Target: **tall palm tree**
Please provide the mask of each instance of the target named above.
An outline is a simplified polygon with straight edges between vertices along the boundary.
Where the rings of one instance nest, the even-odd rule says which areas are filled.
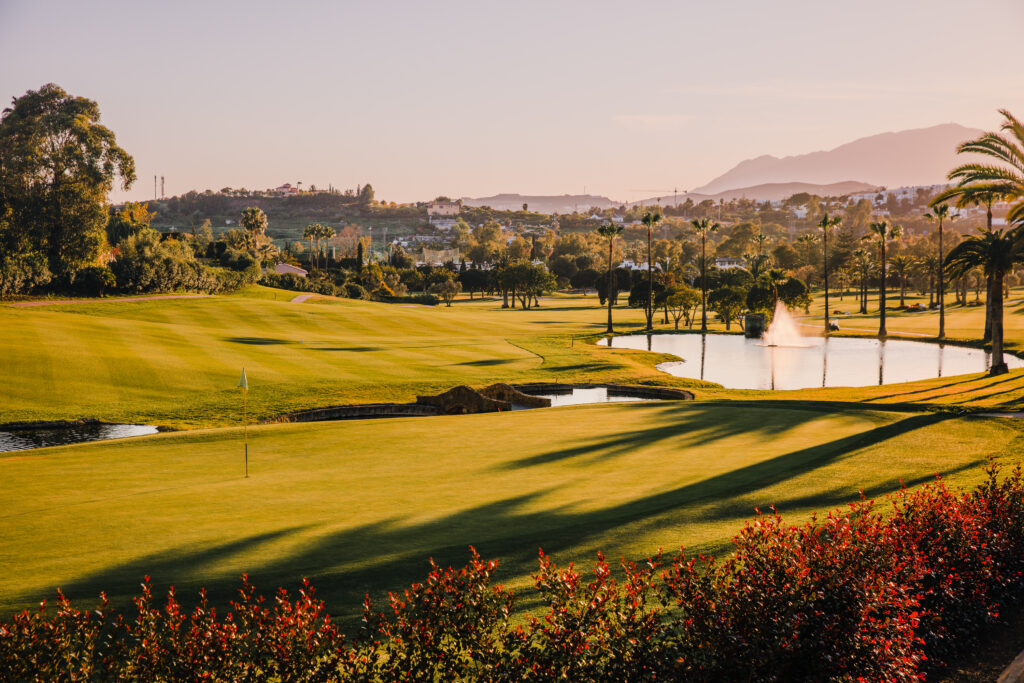
[[[945,202],[936,203],[932,201],[932,211],[924,214],[925,219],[937,222],[938,240],[938,260],[941,265],[944,258],[943,247],[943,224],[945,220],[951,222],[957,218],[958,214],[950,213],[950,206]],[[940,266],[937,270],[937,291],[939,311],[939,328],[938,339],[943,339],[945,335],[944,324],[945,320],[944,311],[944,293],[943,270]]]
[[[941,283],[941,278],[940,271],[942,270],[941,263],[936,255],[931,254],[920,258],[915,261],[915,266],[918,273],[926,278],[928,283],[929,303],[929,308],[935,303],[936,299],[937,281]]]
[[[992,359],[989,375],[997,375],[1009,372],[1003,357],[1003,286],[1005,275],[1012,270],[1015,263],[1024,261],[1024,222],[1010,231],[983,229],[980,235],[968,238],[952,249],[943,264],[952,277],[962,276],[973,268],[981,268],[992,285],[989,289],[989,298],[991,302],[992,334]]]
[[[828,238],[829,230],[839,225],[841,221],[841,217],[837,216],[830,217],[826,212],[818,224],[818,228],[822,231],[823,245],[823,265],[824,299],[825,310],[824,321],[824,333],[827,337],[830,332],[829,284],[828,257]]]
[[[858,248],[853,253],[852,271],[860,278],[859,299],[859,311],[862,315],[867,313],[867,294],[869,281],[874,269],[874,265],[870,255],[864,248]]]
[[[325,242],[325,253],[326,251],[326,243],[332,238],[336,235],[335,230],[329,226],[318,224],[319,238]]]
[[[986,204],[987,230],[992,231],[992,205],[994,201],[1005,200],[1013,202],[1007,216],[1007,221],[1013,223],[1024,220],[1024,125],[1006,110],[1000,110],[1004,120],[1001,126],[1002,133],[988,132],[976,139],[958,145],[957,152],[983,155],[994,159],[995,163],[966,163],[955,168],[948,174],[948,178],[958,183],[936,196],[932,201],[932,206],[955,198],[958,209],[970,205]],[[986,301],[986,320],[984,340],[990,340],[992,320],[991,293],[989,290]],[[992,289],[992,280],[987,281],[988,290]]]
[[[887,220],[869,224],[870,233],[863,239],[877,239],[880,247],[880,258],[879,262],[880,272],[880,287],[879,296],[880,318],[878,337],[883,338],[887,336],[886,325],[886,268],[887,264],[886,253],[887,243],[891,240],[898,238],[902,233],[902,228],[898,225],[890,225]]]
[[[661,221],[662,217],[659,212],[646,212],[642,219],[642,223],[647,227],[647,252],[648,274],[648,293],[645,307],[645,311],[647,326],[647,331],[653,331],[653,274],[652,267],[653,263],[652,254],[652,231],[655,225]]]
[[[608,261],[607,284],[607,311],[608,315],[606,332],[610,334],[614,332],[613,327],[612,311],[613,289],[616,285],[614,281],[613,258],[613,247],[615,238],[621,234],[623,230],[623,226],[610,223],[597,228],[597,233],[608,241]]]
[[[773,295],[773,312],[779,300],[779,287],[787,283],[789,278],[785,270],[780,268],[772,268],[764,276],[767,283],[771,287]]]
[[[890,258],[889,263],[897,277],[900,291],[900,308],[905,307],[905,294],[907,275],[914,263],[914,259],[908,256],[899,254]]]
[[[691,223],[696,233],[701,238],[701,262],[700,266],[701,276],[701,303],[702,313],[701,334],[706,333],[707,329],[706,303],[707,299],[707,272],[706,243],[708,234],[716,232],[720,226],[717,222],[712,222],[707,218],[693,219]]]
[[[1006,109],[999,112],[1003,117],[1002,133],[988,132],[977,139],[961,143],[956,152],[979,154],[993,158],[997,164],[969,163],[957,167],[948,174],[949,179],[957,181],[957,185],[933,199],[933,205],[953,197],[960,197],[962,191],[977,188],[993,192],[1005,200],[1013,202],[1007,216],[1007,221],[1012,224],[1024,221],[1024,125]]]
[[[309,240],[310,246],[310,267],[312,270],[315,266],[313,259],[316,255],[314,248],[314,242],[318,242],[318,224],[310,224],[303,230],[302,238]]]

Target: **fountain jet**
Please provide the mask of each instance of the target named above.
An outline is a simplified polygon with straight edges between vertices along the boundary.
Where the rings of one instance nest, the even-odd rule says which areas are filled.
[[[762,337],[763,345],[767,346],[790,347],[808,347],[799,331],[797,324],[783,302],[779,300],[776,305],[772,321],[768,329]]]

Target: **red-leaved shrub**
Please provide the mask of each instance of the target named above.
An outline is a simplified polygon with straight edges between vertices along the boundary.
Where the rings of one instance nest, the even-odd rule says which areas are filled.
[[[0,681],[533,681],[537,680],[606,681],[686,680],[691,681],[921,681],[929,668],[965,650],[1005,604],[1018,602],[1024,587],[1024,476],[1018,467],[1002,479],[993,465],[984,484],[971,491],[950,492],[941,482],[893,495],[887,508],[879,512],[872,501],[861,501],[800,526],[786,526],[777,514],[758,515],[734,538],[734,552],[722,561],[680,554],[634,563],[623,560],[616,573],[601,555],[590,574],[559,567],[542,552],[535,582],[543,607],[540,613],[514,625],[514,594],[491,581],[498,563],[482,560],[472,547],[469,564],[456,570],[432,564],[426,580],[389,597],[389,611],[377,612],[367,597],[360,631],[349,639],[331,620],[307,582],[293,601],[283,589],[269,602],[243,576],[238,598],[220,615],[202,592],[197,607],[183,611],[172,588],[163,604],[155,603],[147,576],[132,615],[113,612],[104,597],[95,611],[77,610],[59,591],[56,608],[20,613],[0,623]]]

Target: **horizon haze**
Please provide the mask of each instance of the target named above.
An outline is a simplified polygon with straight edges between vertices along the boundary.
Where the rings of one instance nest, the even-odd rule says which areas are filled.
[[[50,82],[98,102],[104,120],[136,162],[139,181],[111,199],[151,199],[153,175],[166,177],[166,195],[226,187],[261,189],[287,182],[347,188],[370,181],[380,198],[403,202],[450,196],[593,194],[628,201],[699,188],[746,160],[766,155],[784,157],[830,150],[862,137],[950,123],[987,130],[999,125],[998,108],[1024,113],[1024,72],[984,70],[963,55],[984,55],[984,64],[1013,64],[1016,29],[1024,24],[1024,5],[1012,0],[982,0],[970,12],[996,18],[975,32],[956,18],[968,10],[952,0],[894,3],[866,0],[851,8],[794,0],[769,5],[738,1],[696,6],[664,1],[632,4],[627,22],[617,3],[528,3],[494,6],[466,2],[306,3],[283,8],[279,3],[182,3],[158,7],[116,0],[91,3],[9,0],[0,5],[0,93],[5,102]]]

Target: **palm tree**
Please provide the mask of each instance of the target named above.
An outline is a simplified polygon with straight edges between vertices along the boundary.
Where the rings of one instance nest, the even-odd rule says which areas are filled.
[[[869,254],[864,248],[859,248],[852,253],[853,259],[852,268],[855,273],[860,279],[860,289],[859,293],[860,307],[860,314],[867,314],[867,297],[868,283],[874,269],[873,263]]]
[[[780,268],[772,268],[764,276],[767,283],[772,289],[773,297],[773,312],[779,301],[779,287],[785,284],[789,279],[785,270]]]
[[[304,230],[302,236],[303,239],[308,239],[310,244],[310,265],[311,269],[315,267],[313,261],[315,255],[314,248],[314,242],[318,242],[318,224],[309,224]]]
[[[952,277],[962,276],[973,268],[981,268],[991,284],[988,294],[991,303],[992,335],[992,359],[989,375],[1003,374],[1009,371],[1003,357],[1003,283],[1006,274],[1011,271],[1015,263],[1024,261],[1024,219],[1022,224],[1010,231],[983,229],[981,235],[968,238],[952,249],[943,264]]]
[[[327,242],[336,235],[335,230],[329,226],[317,224],[318,240],[317,242],[319,246],[320,240]],[[318,263],[319,261],[319,253],[318,255]]]
[[[941,264],[936,255],[932,254],[919,258],[914,262],[918,272],[926,278],[928,283],[929,303],[930,308],[936,300],[936,281],[941,282],[941,274],[942,269]],[[940,333],[943,326],[940,321]],[[939,300],[941,307],[941,297]]]
[[[614,332],[613,327],[612,311],[613,289],[616,285],[614,280],[613,261],[613,247],[615,238],[622,233],[623,227],[614,223],[609,224],[598,227],[596,232],[601,236],[608,240],[608,255],[607,296],[608,316],[606,332],[610,334]]]
[[[914,263],[914,259],[905,255],[899,254],[891,258],[889,262],[893,270],[897,276],[900,290],[900,308],[905,307],[905,292],[907,275]]]
[[[941,265],[944,258],[943,247],[943,221],[951,222],[957,218],[958,214],[951,214],[949,205],[943,202],[938,204],[932,201],[932,211],[924,214],[925,219],[937,222],[938,230],[938,260]],[[938,339],[943,339],[945,335],[944,330],[944,293],[943,270],[940,266],[937,270],[937,291],[939,310],[939,328]]]
[[[830,229],[838,226],[841,221],[840,216],[829,217],[826,212],[818,224],[818,228],[822,231],[823,243],[823,265],[824,299],[825,310],[824,321],[825,329],[824,333],[827,337],[830,332],[829,286],[828,274],[828,234]]]
[[[662,220],[661,214],[657,212],[646,212],[642,219],[642,223],[647,227],[647,251],[648,273],[648,293],[646,302],[645,311],[647,326],[646,328],[649,332],[653,330],[653,274],[652,267],[653,263],[652,258],[652,231],[654,226]]]
[[[994,158],[999,164],[968,163],[957,167],[948,174],[949,179],[957,181],[957,185],[932,200],[932,205],[956,197],[960,197],[962,192],[976,188],[993,193],[1008,201],[1015,202],[1007,214],[1007,222],[1012,223],[1024,222],[1024,125],[1007,110],[999,110],[1004,119],[1001,127],[1002,133],[988,132],[976,139],[958,145],[957,152],[979,154]],[[990,215],[988,228],[991,232]]]
[[[706,333],[707,329],[706,302],[707,300],[707,272],[706,245],[707,235],[717,231],[720,227],[718,223],[712,223],[708,218],[692,219],[691,224],[701,239],[701,262],[700,266],[701,276],[701,303],[702,313],[701,334]]]
[[[1012,223],[1024,220],[1024,125],[1006,110],[999,110],[1004,119],[1001,129],[1004,133],[988,132],[976,139],[959,144],[957,153],[981,154],[993,158],[997,163],[993,164],[977,163],[967,163],[954,168],[948,175],[948,179],[957,181],[956,185],[937,195],[932,201],[932,206],[955,198],[957,209],[970,205],[986,204],[987,230],[992,231],[992,203],[1001,199],[1014,202],[1007,215],[1007,222]],[[990,290],[986,300],[986,319],[984,341],[990,340],[992,320],[991,295]],[[990,279],[987,283],[988,290],[993,287]]]
[[[886,220],[869,224],[870,233],[863,239],[878,239],[880,250],[880,291],[879,295],[880,319],[878,337],[883,338],[887,336],[886,327],[886,249],[888,241],[898,238],[902,233],[902,228],[898,225],[890,225]]]

